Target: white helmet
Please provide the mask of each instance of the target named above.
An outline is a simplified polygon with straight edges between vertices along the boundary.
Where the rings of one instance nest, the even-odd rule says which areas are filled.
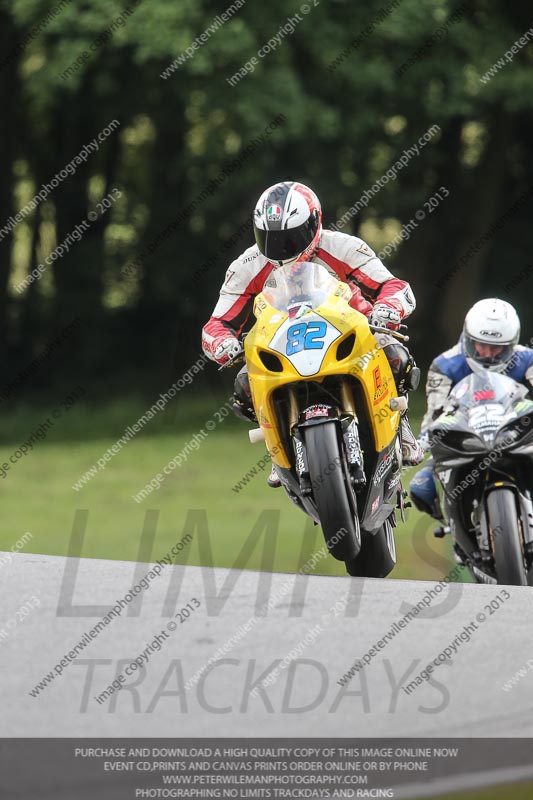
[[[520,332],[520,321],[516,312],[512,305],[505,301],[493,298],[479,301],[470,309],[466,316],[463,331],[463,344],[467,362],[472,369],[477,365],[493,371],[503,372],[513,356],[513,351],[519,340]],[[485,344],[502,346],[502,350],[497,355],[483,357],[478,354],[475,346],[475,342]]]
[[[271,262],[276,262],[280,265],[287,264],[300,260],[309,261],[318,245],[322,230],[322,214],[320,202],[316,194],[309,187],[297,182],[289,181],[275,184],[264,191],[256,205],[253,218],[254,235],[260,252]]]

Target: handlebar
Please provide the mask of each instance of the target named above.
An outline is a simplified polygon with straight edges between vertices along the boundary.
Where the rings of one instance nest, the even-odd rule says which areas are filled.
[[[400,333],[399,331],[394,330],[381,326],[369,324],[369,327],[372,332],[384,333],[389,335],[403,342],[408,342],[410,338],[408,335]],[[407,325],[400,325],[400,328],[407,329]]]
[[[223,364],[219,366],[218,371],[221,371],[244,359],[244,350]]]

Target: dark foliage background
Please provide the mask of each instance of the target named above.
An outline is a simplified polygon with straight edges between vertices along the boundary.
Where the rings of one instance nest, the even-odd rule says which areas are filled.
[[[533,337],[531,291],[533,183],[532,48],[527,44],[486,83],[479,79],[532,25],[530,3],[478,0],[460,4],[443,0],[406,0],[396,3],[313,0],[293,31],[244,78],[231,87],[229,79],[301,8],[276,0],[264,5],[250,0],[165,80],[160,75],[227,6],[207,0],[143,0],[136,6],[98,0],[56,3],[21,0],[0,3],[2,122],[0,129],[0,228],[114,119],[121,124],[80,167],[0,241],[0,350],[3,384],[8,384],[76,317],[81,321],[68,341],[23,387],[27,396],[84,377],[104,396],[163,385],[199,357],[201,326],[210,314],[229,261],[253,242],[250,229],[241,232],[262,189],[281,178],[296,178],[310,184],[322,199],[326,225],[336,220],[434,123],[442,130],[343,230],[363,236],[377,251],[391,240],[441,185],[451,192],[386,262],[394,272],[411,282],[419,304],[410,328],[416,357],[422,365],[457,338],[465,311],[479,297],[497,295],[515,303],[523,321],[523,342]],[[75,244],[22,293],[15,288],[115,187],[123,194]],[[439,289],[438,280],[495,224],[491,238]],[[239,165],[189,214],[183,213],[217,175],[237,158]],[[287,119],[247,156],[246,148],[281,113]],[[426,54],[401,73],[397,72],[428,39]],[[65,71],[85,50],[91,57],[65,77]],[[506,212],[523,196],[527,196],[511,214]]]

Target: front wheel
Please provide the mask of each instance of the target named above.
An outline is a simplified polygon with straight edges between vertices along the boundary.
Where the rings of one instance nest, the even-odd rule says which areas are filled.
[[[356,509],[355,497],[351,486],[344,453],[337,434],[337,421],[332,421],[310,426],[303,429],[311,484],[320,522],[329,552],[338,560],[354,559],[361,547],[360,527]]]
[[[361,551],[355,559],[346,560],[346,569],[349,575],[356,577],[384,578],[391,572],[396,564],[396,553],[394,537],[394,530],[388,518],[378,531],[374,534],[363,532]]]
[[[527,574],[522,546],[522,540],[514,492],[506,488],[490,491],[486,499],[487,516],[498,584],[524,586],[528,585]]]

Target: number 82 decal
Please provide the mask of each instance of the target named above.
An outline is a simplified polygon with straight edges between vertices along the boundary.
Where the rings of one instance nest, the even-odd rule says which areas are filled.
[[[322,339],[326,336],[327,327],[325,322],[316,321],[314,322],[303,322],[292,325],[287,332],[287,340],[286,355],[291,356],[303,350],[318,349],[323,349],[324,345]]]

